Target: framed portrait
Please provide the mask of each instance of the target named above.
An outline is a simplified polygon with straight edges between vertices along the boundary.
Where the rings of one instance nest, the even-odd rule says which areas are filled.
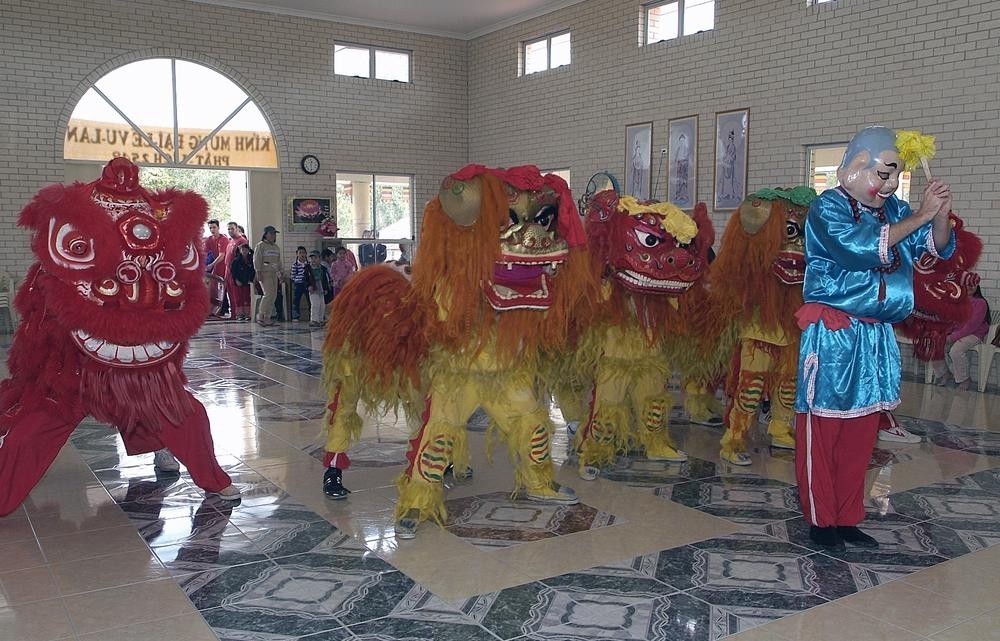
[[[312,231],[329,216],[333,210],[333,199],[328,197],[293,197],[289,199],[288,211],[290,230],[305,230]]]
[[[641,200],[650,199],[651,171],[652,122],[629,125],[626,128],[625,181],[623,188],[623,193]]]
[[[684,210],[693,209],[697,201],[698,116],[694,115],[673,119],[668,122],[668,171],[667,200]]]
[[[737,209],[745,196],[747,177],[749,108],[716,113],[714,192],[714,209],[720,211]]]

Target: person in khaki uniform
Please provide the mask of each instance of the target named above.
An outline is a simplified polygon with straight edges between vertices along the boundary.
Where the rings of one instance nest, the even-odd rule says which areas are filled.
[[[256,321],[263,326],[270,326],[275,323],[271,320],[281,281],[284,277],[284,270],[281,255],[281,248],[275,243],[278,232],[274,226],[266,226],[263,231],[262,240],[258,243],[254,252],[254,268],[256,272],[256,283],[260,284],[263,294]]]

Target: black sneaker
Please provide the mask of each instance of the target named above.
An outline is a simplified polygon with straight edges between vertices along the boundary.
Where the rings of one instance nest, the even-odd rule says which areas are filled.
[[[875,549],[879,547],[877,540],[865,533],[855,526],[837,526],[837,532],[840,537],[846,543],[858,547]]]
[[[456,481],[465,481],[470,480],[473,476],[473,470],[470,465],[462,474],[455,474],[454,463],[449,463],[449,465],[445,468],[444,475],[452,475]]]
[[[333,467],[329,467],[324,474],[323,483],[323,491],[327,498],[335,500],[344,499],[350,494],[350,490],[346,489],[342,483],[342,472],[339,468]]]
[[[810,532],[809,537],[812,542],[831,551],[842,551],[846,549],[845,545],[843,540],[838,532],[839,528],[833,526],[827,527],[810,526]]]

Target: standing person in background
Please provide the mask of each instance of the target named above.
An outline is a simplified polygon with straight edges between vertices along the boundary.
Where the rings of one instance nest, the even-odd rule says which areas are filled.
[[[229,242],[228,238],[220,233],[220,223],[218,219],[212,219],[207,222],[210,234],[203,239],[204,253],[212,259],[206,266],[206,270],[209,275],[225,280],[228,264],[226,260],[226,253]],[[228,306],[223,292],[222,306],[218,313],[219,317],[224,315]]]
[[[335,259],[331,266],[331,275],[330,282],[333,298],[343,288],[349,278],[357,269],[356,263],[348,256],[349,252],[345,247],[341,246],[336,249]]]
[[[250,321],[250,315],[251,285],[256,281],[256,275],[253,263],[253,252],[249,247],[248,243],[244,242],[239,245],[233,260],[230,265],[229,274],[232,282],[231,301],[234,319],[241,321]]]
[[[310,327],[323,327],[325,323],[325,296],[331,288],[327,270],[320,260],[321,256],[319,252],[314,250],[308,256],[309,265],[306,271],[306,284],[308,289],[310,306]]]
[[[810,527],[810,540],[825,549],[842,550],[846,544],[877,549],[879,542],[856,527],[865,519],[864,499],[865,475],[876,440],[881,410],[893,410],[899,403],[901,371],[900,354],[892,324],[900,322],[912,313],[914,304],[914,262],[926,252],[948,259],[955,250],[955,238],[949,220],[952,198],[949,186],[938,178],[928,181],[917,213],[894,195],[903,166],[896,146],[896,134],[886,127],[868,127],[857,133],[848,146],[837,174],[841,186],[824,192],[812,202],[805,223],[805,271],[802,308],[795,315],[802,330],[796,404],[796,473],[803,512]]]
[[[271,319],[280,286],[284,278],[284,270],[281,255],[281,249],[276,243],[278,231],[272,226],[266,226],[263,232],[262,239],[257,245],[253,257],[256,280],[261,286],[263,294],[258,311],[257,322],[263,326],[271,326],[275,323]]]
[[[296,250],[296,258],[290,269],[290,277],[293,289],[293,293],[291,305],[291,319],[297,322],[300,318],[300,306],[303,296],[307,295],[306,274],[308,268],[307,257],[307,249],[303,246],[298,246]]]
[[[335,260],[334,252],[328,248],[322,250],[320,257],[321,263],[326,269],[328,277],[328,281],[331,285],[324,297],[324,301],[327,305],[332,301],[334,292],[332,287],[333,279],[333,264]]]
[[[228,242],[225,252],[224,262],[225,268],[224,280],[225,280],[227,294],[230,306],[231,318],[238,320],[239,312],[235,309],[234,296],[233,290],[236,286],[231,272],[231,266],[235,257],[239,254],[238,249],[240,245],[244,245],[248,243],[247,238],[240,233],[240,228],[236,222],[229,222],[227,226]]]

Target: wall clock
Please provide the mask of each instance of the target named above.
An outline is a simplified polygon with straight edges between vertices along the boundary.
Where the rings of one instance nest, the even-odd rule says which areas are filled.
[[[317,173],[320,167],[320,163],[317,157],[311,154],[303,156],[300,163],[301,169],[307,174],[312,175]]]

